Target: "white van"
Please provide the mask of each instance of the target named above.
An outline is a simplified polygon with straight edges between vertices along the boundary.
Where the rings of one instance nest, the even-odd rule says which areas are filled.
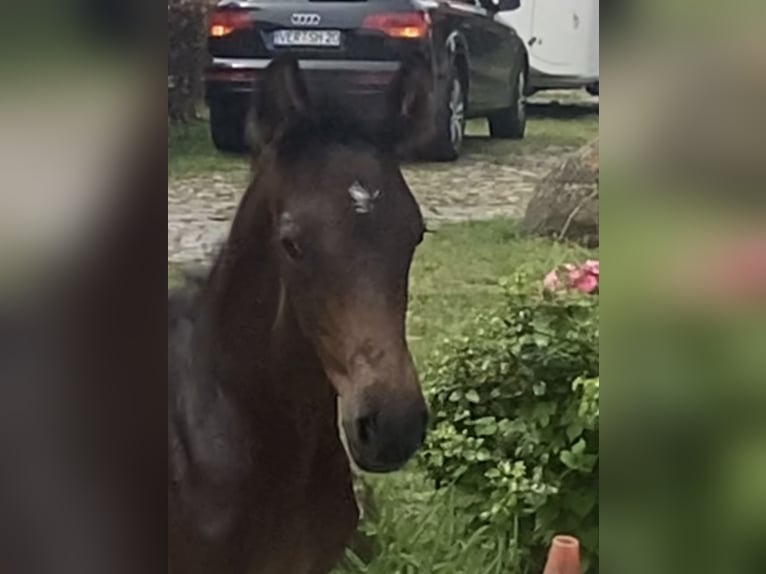
[[[598,95],[599,89],[599,0],[521,0],[519,7],[512,11],[501,11],[496,17],[514,28],[527,46],[530,68],[529,93],[544,89],[573,89],[586,88],[592,95]]]

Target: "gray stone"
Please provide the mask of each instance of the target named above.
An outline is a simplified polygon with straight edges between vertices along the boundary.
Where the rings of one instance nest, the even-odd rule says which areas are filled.
[[[521,228],[525,233],[553,237],[557,239],[574,241],[587,246],[597,246],[599,239],[599,162],[598,139],[580,149],[551,170],[539,182],[527,206]]]

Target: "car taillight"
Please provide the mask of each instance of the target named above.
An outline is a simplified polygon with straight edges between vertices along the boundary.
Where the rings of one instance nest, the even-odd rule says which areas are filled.
[[[420,12],[403,12],[399,13],[389,13],[369,15],[363,22],[363,28],[373,30],[383,31],[388,36],[399,38],[419,39],[427,36],[430,28],[430,18],[426,13]]]
[[[253,22],[249,12],[245,10],[240,10],[224,9],[222,10],[216,10],[211,13],[208,24],[208,31],[210,37],[218,38],[226,36],[237,30],[247,28],[251,26]]]

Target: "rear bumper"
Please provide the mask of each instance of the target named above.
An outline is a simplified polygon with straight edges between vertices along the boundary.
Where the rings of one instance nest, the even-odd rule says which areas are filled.
[[[332,93],[333,97],[346,99],[349,105],[360,106],[371,112],[383,109],[384,98],[387,87],[400,66],[398,61],[310,60],[300,60],[300,66],[305,75],[310,92]],[[232,102],[238,100],[245,102],[258,90],[259,77],[271,61],[267,59],[234,59],[216,58],[206,71],[205,78],[205,93],[208,104],[214,100]]]

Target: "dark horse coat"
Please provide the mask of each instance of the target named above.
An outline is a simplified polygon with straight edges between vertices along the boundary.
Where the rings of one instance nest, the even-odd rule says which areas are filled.
[[[381,473],[401,468],[422,442],[428,415],[405,338],[408,272],[413,253],[425,230],[419,209],[402,176],[396,158],[402,147],[419,141],[430,118],[430,66],[417,56],[405,64],[391,84],[386,123],[368,127],[348,113],[313,104],[294,59],[280,58],[271,64],[261,82],[255,116],[261,152],[255,162],[253,180],[239,207],[230,234],[209,275],[192,278],[187,287],[168,296],[168,572],[175,574],[327,574],[337,562],[358,523],[347,451],[362,469]]]

